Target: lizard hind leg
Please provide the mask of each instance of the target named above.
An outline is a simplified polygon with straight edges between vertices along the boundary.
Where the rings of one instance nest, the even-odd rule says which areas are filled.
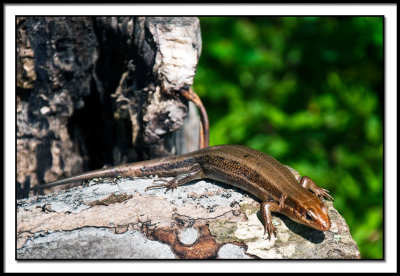
[[[154,188],[165,187],[166,189],[165,193],[170,190],[173,190],[182,185],[194,180],[203,178],[203,173],[202,169],[200,165],[195,165],[187,172],[183,173],[176,176],[171,180],[170,181],[159,179],[158,181],[164,182],[163,184],[159,184],[150,186],[145,189],[146,191],[149,189]]]
[[[146,187],[145,191],[149,190],[150,189],[164,187],[168,186],[170,181],[168,181],[164,179],[158,179],[153,181],[155,182],[153,183],[163,183],[161,184],[152,185],[147,187]]]

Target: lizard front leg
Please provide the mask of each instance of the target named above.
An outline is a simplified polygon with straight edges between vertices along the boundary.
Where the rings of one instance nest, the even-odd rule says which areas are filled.
[[[273,225],[272,220],[272,216],[271,211],[273,212],[277,212],[281,209],[280,208],[278,203],[274,201],[270,201],[266,202],[262,202],[261,205],[261,212],[263,220],[264,226],[264,234],[268,232],[268,239],[270,240],[272,234],[272,232],[276,238],[276,227]]]
[[[302,177],[297,171],[289,166],[285,165],[283,165],[289,169],[301,186],[312,191],[313,193],[321,199],[325,197],[330,200],[334,201],[333,197],[331,196],[330,195],[328,190],[322,188],[317,186],[313,180],[309,177],[305,176]]]
[[[325,197],[330,200],[334,201],[333,197],[329,194],[329,191],[320,187],[318,187],[312,179],[306,176],[304,176],[301,178],[300,185],[303,187],[312,191],[317,196],[321,199]]]

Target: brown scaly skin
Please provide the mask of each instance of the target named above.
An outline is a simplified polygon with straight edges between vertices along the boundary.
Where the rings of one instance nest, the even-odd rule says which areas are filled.
[[[175,189],[179,186],[193,180],[205,178],[223,182],[241,189],[254,195],[262,201],[261,210],[264,222],[265,230],[271,238],[272,233],[276,234],[276,229],[272,222],[271,212],[282,213],[295,221],[321,231],[326,231],[330,229],[330,221],[327,208],[320,200],[324,197],[333,200],[328,191],[318,187],[308,176],[301,177],[295,170],[283,165],[271,156],[247,147],[238,145],[221,145],[201,149],[190,153],[117,166],[110,168],[97,170],[61,180],[32,189],[43,188],[96,178],[125,177],[141,177],[153,175],[164,177],[176,177],[165,184],[151,186],[147,188],[166,187],[166,191]]]

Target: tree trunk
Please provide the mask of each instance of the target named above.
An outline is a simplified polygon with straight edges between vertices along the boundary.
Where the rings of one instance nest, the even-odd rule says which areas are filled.
[[[193,141],[188,140],[187,133],[194,133],[196,129],[182,129],[185,123],[191,127],[198,127],[199,118],[196,112],[190,112],[191,118],[186,118],[189,111],[188,102],[179,95],[179,88],[192,85],[201,49],[201,41],[199,21],[196,17],[17,17],[17,181],[19,197],[26,197],[28,188],[93,169],[190,151],[197,148],[197,137],[192,135]]]

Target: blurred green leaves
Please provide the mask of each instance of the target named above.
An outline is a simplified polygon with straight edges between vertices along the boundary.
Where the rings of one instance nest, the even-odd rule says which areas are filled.
[[[330,190],[335,199],[334,205],[345,218],[360,249],[363,258],[382,258],[383,170],[383,17],[200,17],[203,45],[202,53],[196,75],[194,88],[202,99],[209,113],[211,127],[210,144],[244,144],[267,153],[298,170],[301,174],[310,176],[321,186]]]

